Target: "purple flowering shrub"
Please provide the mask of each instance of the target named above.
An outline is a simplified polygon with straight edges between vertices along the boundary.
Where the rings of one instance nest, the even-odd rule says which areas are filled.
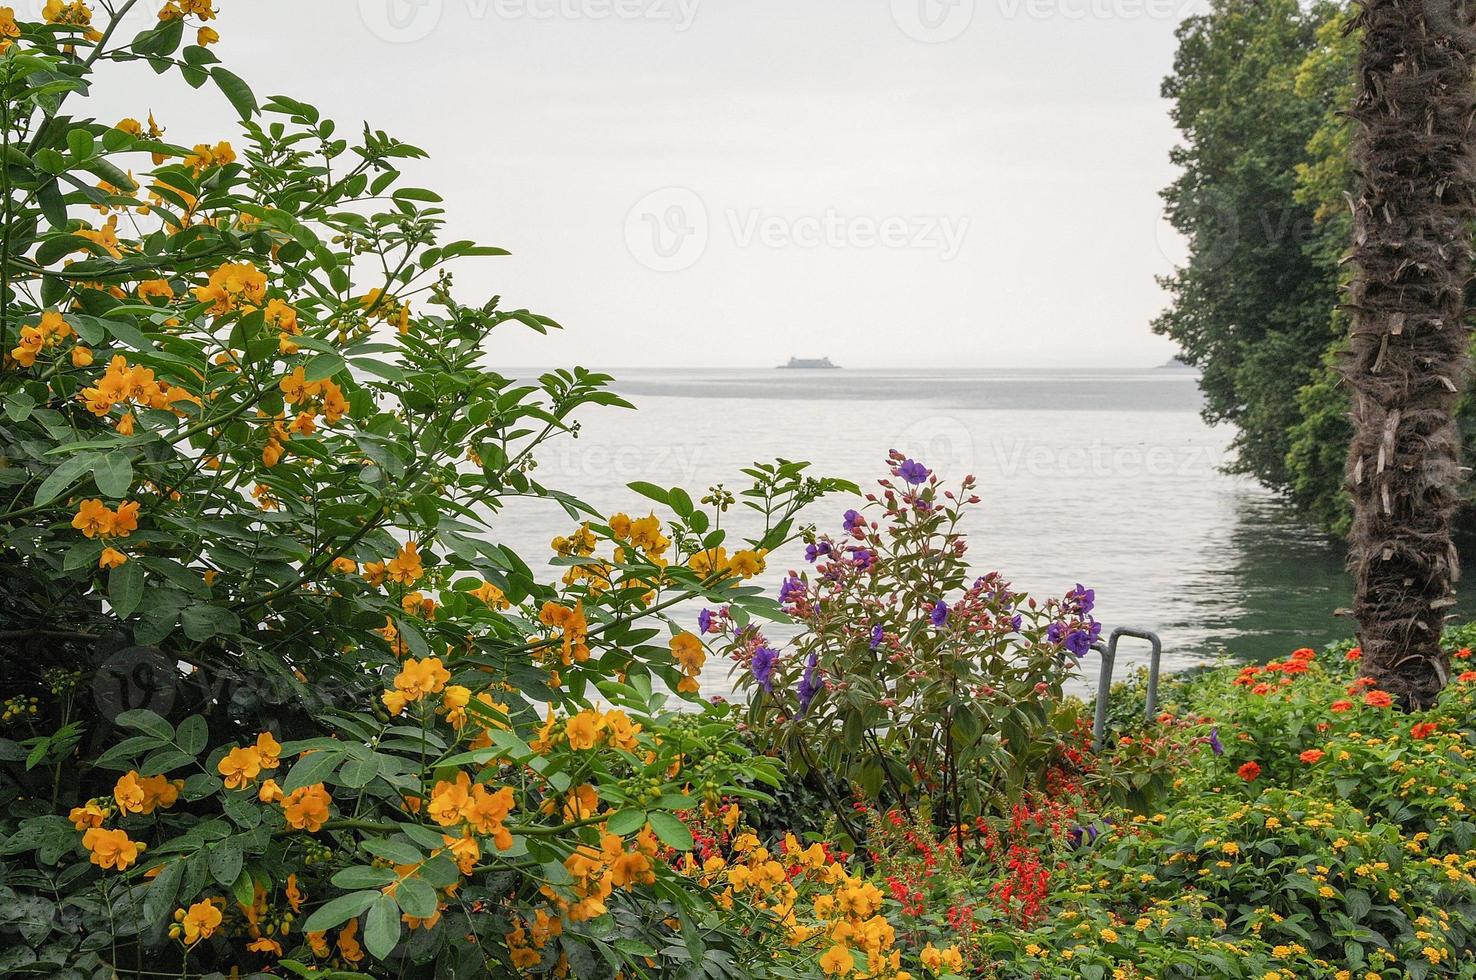
[[[999,809],[1029,788],[1040,786],[1065,746],[1076,742],[1079,703],[1063,699],[1063,685],[1101,630],[1092,616],[1093,592],[1078,585],[1063,597],[1039,601],[1013,589],[999,572],[971,575],[961,520],[978,498],[972,476],[952,491],[922,464],[893,451],[888,458],[889,473],[861,510],[847,510],[835,533],[807,533],[806,569],[791,571],[779,589],[781,607],[802,629],[781,650],[752,622],[737,623],[722,610],[704,612],[700,625],[712,646],[738,663],[736,687],[749,692],[749,722],[764,748],[781,753],[799,773],[818,769],[843,777],[881,805],[916,808],[944,826]],[[846,821],[851,801],[831,798],[839,817]]]

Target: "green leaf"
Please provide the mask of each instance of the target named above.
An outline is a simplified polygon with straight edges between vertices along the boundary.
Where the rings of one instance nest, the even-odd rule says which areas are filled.
[[[402,881],[395,890],[395,896],[401,909],[406,913],[417,918],[427,918],[435,914],[438,904],[435,890],[430,884],[417,877],[411,877]]]
[[[109,601],[115,614],[121,619],[127,619],[137,608],[143,596],[144,582],[144,571],[139,563],[131,561],[110,570],[108,585]]]
[[[93,478],[99,491],[106,497],[119,498],[126,496],[133,482],[133,470],[129,454],[122,450],[116,450],[97,458],[92,468]]]
[[[608,821],[607,828],[609,833],[623,837],[640,830],[645,824],[647,820],[647,813],[641,809],[624,809],[613,815]]]
[[[255,96],[248,85],[242,79],[220,66],[216,66],[210,69],[210,73],[217,86],[230,102],[243,120],[257,114],[259,110]]]
[[[95,144],[92,134],[86,129],[82,127],[72,127],[67,131],[66,138],[69,149],[74,157],[79,161],[86,159],[92,155]]]
[[[393,898],[382,894],[369,909],[364,935],[364,946],[373,957],[384,960],[399,942],[402,929],[400,910]]]
[[[243,851],[238,838],[228,838],[212,845],[209,850],[209,867],[212,876],[221,886],[231,887],[240,875],[244,861]]]
[[[381,888],[397,879],[399,875],[391,868],[372,867],[365,864],[342,869],[332,876],[331,881],[334,886],[345,890],[356,889]]]
[[[681,851],[691,850],[695,843],[690,832],[680,819],[669,813],[657,811],[648,814],[648,819],[656,835],[666,844]]]
[[[366,890],[340,896],[326,903],[311,914],[301,927],[302,932],[311,932],[326,931],[342,924],[364,912],[382,896],[378,890]]]
[[[328,750],[319,750],[301,758],[292,768],[281,785],[285,794],[302,787],[324,782],[342,760],[342,753]]]
[[[198,755],[205,747],[208,740],[208,726],[205,719],[199,715],[191,715],[179,724],[175,733],[175,741],[179,748],[192,755]]]
[[[172,913],[175,899],[185,868],[185,859],[169,861],[148,886],[143,903],[143,913],[146,921],[163,921]]]
[[[38,506],[49,503],[69,488],[84,474],[91,471],[100,457],[99,453],[80,453],[67,459],[55,468],[37,490],[33,503]]]
[[[671,505],[668,491],[654,484],[643,481],[637,481],[628,484],[628,488],[639,494],[664,505]]]
[[[172,726],[155,712],[144,708],[123,711],[114,719],[118,726],[141,731],[162,741],[170,741],[173,737],[174,731]]]
[[[317,381],[326,379],[341,371],[345,368],[345,362],[342,356],[335,353],[324,353],[315,356],[308,360],[304,367],[306,381]]]

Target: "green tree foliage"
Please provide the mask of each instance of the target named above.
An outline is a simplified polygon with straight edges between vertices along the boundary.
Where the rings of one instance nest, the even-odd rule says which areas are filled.
[[[1188,361],[1202,369],[1206,419],[1237,426],[1235,468],[1283,491],[1294,483],[1287,459],[1291,432],[1303,416],[1297,393],[1318,373],[1321,356],[1337,335],[1328,314],[1337,288],[1336,239],[1342,229],[1319,218],[1318,203],[1300,194],[1299,168],[1317,164],[1308,143],[1331,109],[1327,95],[1298,85],[1301,64],[1316,43],[1319,26],[1335,13],[1325,6],[1306,11],[1290,0],[1259,4],[1220,0],[1207,12],[1182,24],[1173,73],[1164,81],[1163,94],[1174,102],[1173,117],[1185,140],[1171,155],[1183,173],[1163,194],[1170,223],[1190,240],[1190,261],[1163,282],[1172,294],[1172,306],[1154,322],[1154,330],[1178,340]]]
[[[1348,397],[1334,368],[1349,326],[1341,303],[1343,257],[1351,236],[1347,196],[1352,181],[1347,161],[1350,132],[1345,110],[1351,104],[1358,36],[1348,32],[1348,8],[1324,2],[1305,9],[1292,2],[1258,4],[1221,0],[1207,13],[1184,21],[1173,72],[1162,86],[1184,140],[1171,156],[1184,172],[1163,194],[1169,220],[1190,242],[1188,263],[1163,282],[1172,294],[1171,307],[1154,322],[1154,330],[1179,342],[1188,361],[1202,369],[1206,420],[1236,426],[1234,468],[1281,492],[1317,525],[1341,535],[1351,514],[1341,486],[1349,436]],[[1476,435],[1476,407],[1468,396],[1459,409],[1463,439],[1469,453]]]

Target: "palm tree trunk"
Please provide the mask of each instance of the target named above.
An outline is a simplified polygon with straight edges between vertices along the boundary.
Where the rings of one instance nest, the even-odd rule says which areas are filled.
[[[1351,337],[1343,372],[1352,392],[1354,433],[1346,473],[1356,512],[1349,540],[1363,672],[1410,710],[1430,705],[1446,682],[1449,663],[1439,644],[1442,624],[1452,608],[1459,567],[1451,531],[1458,500],[1460,440],[1453,413],[1469,367],[1464,295],[1471,268],[1471,233],[1476,204],[1471,133],[1476,94],[1472,71],[1476,41],[1463,0],[1364,0],[1355,25],[1363,31],[1354,119],[1354,276],[1350,287]]]

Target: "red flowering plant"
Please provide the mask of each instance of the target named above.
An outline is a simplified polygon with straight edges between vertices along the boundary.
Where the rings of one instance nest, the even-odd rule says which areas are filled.
[[[1013,589],[999,572],[971,575],[961,523],[969,507],[979,502],[971,476],[955,492],[923,465],[894,451],[886,461],[890,472],[862,510],[846,511],[839,534],[815,533],[807,537],[807,571],[790,571],[778,593],[783,610],[801,626],[785,653],[771,646],[757,626],[736,624],[723,609],[699,621],[719,652],[738,664],[737,687],[749,691],[749,719],[764,746],[783,754],[797,771],[817,770],[840,775],[886,808],[925,808],[940,827],[957,827],[979,814],[1002,811],[1028,788],[1042,785],[1076,725],[1080,703],[1062,700],[1062,687],[1101,629],[1092,617],[1093,592],[1078,585],[1064,597],[1041,602]],[[831,805],[854,840],[858,831],[847,801],[833,794]]]

